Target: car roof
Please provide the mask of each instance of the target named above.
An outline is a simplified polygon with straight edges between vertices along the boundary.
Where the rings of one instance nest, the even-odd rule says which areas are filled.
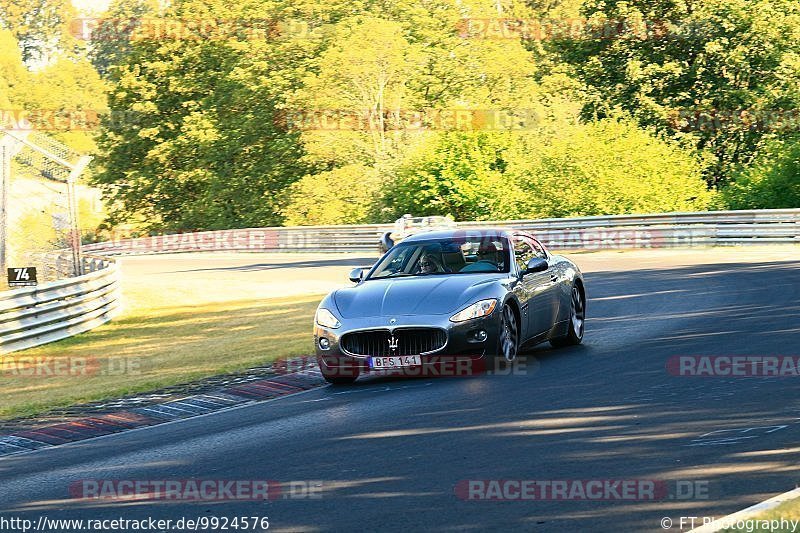
[[[402,240],[403,243],[425,241],[441,239],[447,239],[457,237],[462,238],[466,236],[504,237],[509,239],[515,231],[509,228],[493,227],[482,227],[480,228],[466,228],[439,230],[417,233],[409,236]]]

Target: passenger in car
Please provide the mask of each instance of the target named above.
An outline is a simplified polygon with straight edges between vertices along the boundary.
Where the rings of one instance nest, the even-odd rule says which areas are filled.
[[[477,253],[477,261],[467,265],[459,272],[491,272],[500,271],[500,265],[502,261],[502,255],[498,250],[494,243],[491,242],[481,245]]]

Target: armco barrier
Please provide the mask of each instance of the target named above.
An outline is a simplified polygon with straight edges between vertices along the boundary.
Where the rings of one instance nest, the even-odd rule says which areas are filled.
[[[460,222],[457,226],[465,230],[494,226],[510,227],[529,231],[552,249],[650,248],[671,247],[785,243],[800,243],[800,209],[734,211],[581,217],[577,218],[475,222]],[[84,246],[85,250],[106,255],[209,251],[254,252],[282,252],[303,251],[326,252],[376,252],[381,234],[393,230],[393,224],[377,225],[284,227],[244,229],[187,233],[110,241]]]
[[[36,287],[17,289],[0,293],[0,355],[37,346],[72,336],[89,330],[109,321],[120,310],[119,279],[118,267],[114,259],[95,256],[84,256],[85,275],[49,283]]]
[[[395,226],[374,225],[256,228],[188,233],[109,241],[84,246],[84,251],[101,254],[84,258],[87,275],[50,283],[34,288],[0,292],[0,354],[37,346],[87,331],[110,320],[119,310],[119,271],[112,255],[207,251],[226,252],[361,252],[376,254],[380,237]],[[476,222],[462,222],[457,225],[466,232],[494,226],[510,227],[531,232],[549,247],[555,249],[598,249],[653,248],[784,243],[800,244],[800,209],[706,212],[549,219]]]

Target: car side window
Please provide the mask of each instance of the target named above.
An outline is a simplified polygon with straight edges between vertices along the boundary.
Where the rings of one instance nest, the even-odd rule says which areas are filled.
[[[532,239],[526,239],[532,247],[534,251],[535,257],[543,259],[547,259],[547,254],[543,246],[538,240]]]
[[[526,239],[520,236],[514,236],[513,240],[515,259],[519,270],[522,271],[526,268],[528,261],[532,258],[537,256],[532,244]]]

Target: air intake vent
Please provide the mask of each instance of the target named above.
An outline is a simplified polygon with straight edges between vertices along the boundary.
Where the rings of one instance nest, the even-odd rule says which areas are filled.
[[[387,330],[369,330],[344,334],[340,344],[344,351],[352,355],[369,356],[418,355],[437,351],[443,348],[448,340],[444,330],[437,328],[404,328],[391,331]],[[391,349],[392,345],[396,345],[396,349]]]

